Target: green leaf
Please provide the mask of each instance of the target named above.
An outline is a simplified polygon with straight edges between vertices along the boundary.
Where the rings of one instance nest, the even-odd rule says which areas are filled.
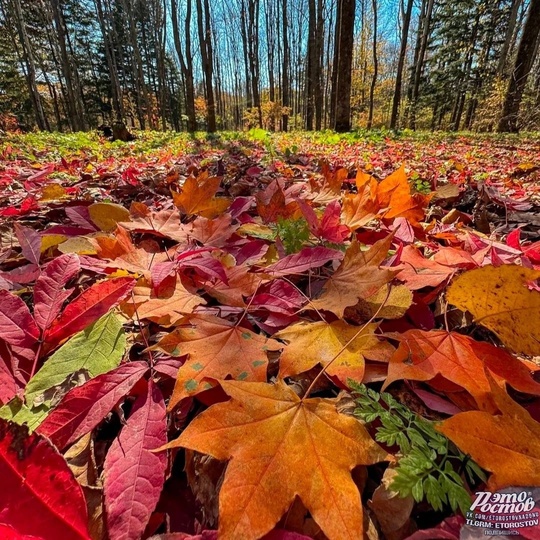
[[[38,408],[30,409],[24,404],[20,398],[15,397],[8,403],[0,407],[0,418],[9,421],[11,421],[19,425],[27,425],[30,432],[34,431],[45,418],[48,413],[48,408],[44,405]]]
[[[76,334],[53,354],[36,374],[28,383],[25,392],[26,403],[31,407],[39,396],[43,396],[46,391],[61,384],[76,374],[85,371],[91,378],[116,368],[122,359],[126,346],[125,334],[120,321],[114,313],[110,312],[84,330]]]

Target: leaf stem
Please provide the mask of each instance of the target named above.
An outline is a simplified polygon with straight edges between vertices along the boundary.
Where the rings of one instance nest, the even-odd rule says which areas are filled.
[[[322,369],[317,375],[314,379],[301,399],[302,401],[308,398],[313,389],[318,381],[327,370],[348,347],[351,343],[355,341],[357,338],[377,316],[385,305],[389,298],[391,289],[391,285],[388,285],[386,297],[377,310],[367,322],[362,326],[359,329],[356,333],[336,354]]]

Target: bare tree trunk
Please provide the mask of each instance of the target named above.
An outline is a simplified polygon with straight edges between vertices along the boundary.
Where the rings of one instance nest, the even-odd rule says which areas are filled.
[[[199,39],[202,61],[205,83],[207,106],[207,131],[211,133],[216,131],[215,103],[213,85],[213,51],[211,30],[210,21],[210,9],[208,0],[204,0],[204,15],[203,10],[202,0],[197,0],[197,9],[198,19],[197,17]]]
[[[351,91],[354,26],[353,24],[355,11],[355,0],[338,0],[338,15],[336,19],[336,40],[335,47],[337,55],[334,59],[335,64],[334,68],[335,86],[332,91],[335,99],[335,104],[334,129],[339,132],[351,131],[351,112],[350,103]]]
[[[287,0],[282,0],[282,15],[283,37],[283,54],[282,77],[282,107],[290,107],[289,69],[290,53],[288,36],[287,11]],[[282,129],[285,133],[288,129],[288,114],[282,114]]]
[[[518,12],[520,6],[523,0],[512,0],[511,9],[508,22],[506,29],[505,38],[499,59],[497,70],[497,75],[500,79],[504,76],[507,69],[508,59],[515,32]]]
[[[84,108],[81,100],[82,92],[78,80],[76,69],[72,64],[72,58],[68,51],[67,38],[68,40],[67,30],[64,15],[59,0],[51,0],[50,4],[52,9],[60,50],[62,71],[66,83],[67,99],[67,106],[71,126],[74,131],[84,130],[86,126]]]
[[[367,125],[367,129],[372,129],[374,106],[374,95],[378,72],[377,36],[377,0],[372,0],[373,18],[373,66],[374,66],[372,79],[370,87],[369,104],[369,109]]]
[[[410,108],[409,127],[416,130],[416,112],[419,93],[420,81],[423,70],[425,55],[427,48],[431,23],[431,19],[433,10],[434,0],[428,0],[425,16],[423,19],[422,30],[422,34],[418,56],[415,67]]]
[[[400,50],[397,69],[391,116],[390,123],[390,129],[396,129],[398,121],[399,108],[401,99],[401,93],[403,70],[405,61],[407,46],[408,36],[413,4],[413,0],[408,0],[406,10],[404,15]]]
[[[540,31],[540,0],[531,0],[527,17],[519,45],[511,78],[510,78],[504,102],[502,116],[498,126],[498,132],[518,132],[518,116],[522,97],[532,65],[534,61],[534,52],[536,48],[536,44]]]
[[[124,115],[122,93],[120,86],[117,67],[114,56],[113,48],[115,43],[111,43],[109,29],[106,23],[106,19],[104,15],[103,5],[101,0],[94,0],[94,5],[95,5],[104,45],[105,53],[109,75],[111,82],[111,92],[115,121],[123,121]]]
[[[36,70],[34,56],[32,47],[26,31],[20,0],[12,0],[18,35],[22,46],[22,60],[24,60],[25,75],[36,118],[36,122],[40,130],[50,130],[46,117],[36,81]],[[8,10],[2,4],[2,9],[5,19]],[[15,36],[12,33],[11,38],[15,49],[16,47]]]
[[[197,129],[195,109],[195,98],[192,59],[190,33],[192,5],[191,0],[187,0],[185,22],[185,57],[184,55],[180,38],[178,15],[178,5],[177,0],[171,0],[171,15],[173,34],[173,41],[180,65],[185,84],[186,100],[186,115],[188,119],[187,126],[189,132],[193,132]]]

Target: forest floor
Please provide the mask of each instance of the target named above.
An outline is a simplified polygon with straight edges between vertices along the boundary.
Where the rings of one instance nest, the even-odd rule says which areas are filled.
[[[429,133],[270,133],[255,129],[245,133],[198,134],[140,133],[133,143],[110,142],[92,133],[10,135],[0,141],[0,478],[9,478],[11,488],[0,494],[0,538],[109,538],[215,539],[266,539],[283,540],[360,538],[397,540],[471,537],[497,525],[496,511],[469,512],[475,493],[540,486],[540,286],[540,138],[534,134],[517,136]],[[522,538],[538,538],[538,527],[516,516]],[[540,503],[540,490],[533,490],[527,510]]]

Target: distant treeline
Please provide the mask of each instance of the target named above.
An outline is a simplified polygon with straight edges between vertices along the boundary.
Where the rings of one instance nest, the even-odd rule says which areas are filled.
[[[540,0],[0,0],[0,129],[86,130],[123,121],[130,128],[166,130],[234,130],[258,126],[269,130],[312,129],[396,128],[495,131],[540,130]]]

